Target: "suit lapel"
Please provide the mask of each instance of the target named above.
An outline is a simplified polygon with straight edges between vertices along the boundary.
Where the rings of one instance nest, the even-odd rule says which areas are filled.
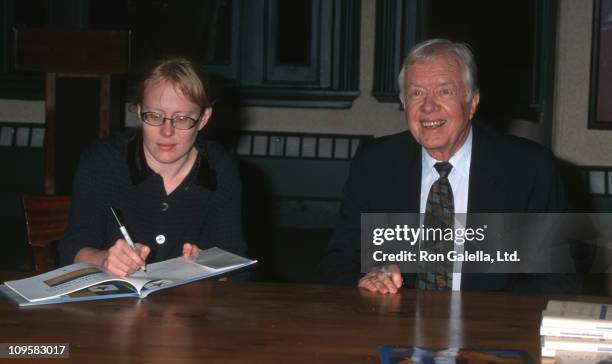
[[[400,154],[396,157],[395,168],[395,175],[393,183],[393,196],[395,196],[394,204],[396,212],[419,212],[420,206],[421,174],[421,150],[420,146],[413,138],[410,132],[406,132],[405,138],[402,139]]]
[[[503,174],[502,166],[497,165],[494,142],[488,136],[485,130],[477,124],[473,124],[473,141],[470,168],[470,175],[468,191],[468,212],[473,213],[494,212],[500,208],[500,203],[497,195],[498,184]]]

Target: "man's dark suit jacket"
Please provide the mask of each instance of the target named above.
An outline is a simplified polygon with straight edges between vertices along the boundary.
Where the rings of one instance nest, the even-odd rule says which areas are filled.
[[[349,177],[344,190],[344,199],[338,224],[320,268],[326,280],[331,283],[356,284],[361,276],[360,269],[360,214],[365,212],[378,213],[419,213],[420,205],[422,157],[421,148],[409,131],[398,134],[377,138],[359,150],[352,162]],[[468,213],[491,213],[564,212],[565,200],[561,178],[557,170],[555,158],[549,150],[535,143],[521,138],[503,135],[477,124],[473,124],[473,141],[471,157],[468,199]],[[563,276],[523,274],[463,274],[461,290],[543,291],[575,293],[580,288],[574,278],[569,281]]]

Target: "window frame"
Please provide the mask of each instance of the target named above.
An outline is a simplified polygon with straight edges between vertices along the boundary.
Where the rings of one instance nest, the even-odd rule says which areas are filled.
[[[311,52],[311,66],[303,68],[274,64],[275,52],[269,40],[274,38],[270,13],[278,0],[232,0],[232,26],[230,60],[229,64],[203,64],[210,74],[237,87],[243,105],[254,106],[350,108],[353,100],[359,96],[359,46],[361,14],[361,0],[312,0],[314,25],[311,34],[314,40],[313,45],[317,50]],[[0,0],[0,28],[3,32],[0,38],[0,98],[39,100],[44,99],[44,75],[11,72],[11,29],[14,16],[14,0]],[[59,2],[48,0],[49,4],[46,26],[60,26],[87,27],[89,20],[90,0],[70,0]],[[70,11],[64,12],[64,7],[71,7]]]

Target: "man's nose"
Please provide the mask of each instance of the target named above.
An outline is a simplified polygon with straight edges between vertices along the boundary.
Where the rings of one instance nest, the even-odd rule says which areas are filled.
[[[423,111],[428,113],[436,111],[438,107],[438,105],[434,95],[430,94],[429,94],[427,95],[426,95],[422,105],[422,109]]]

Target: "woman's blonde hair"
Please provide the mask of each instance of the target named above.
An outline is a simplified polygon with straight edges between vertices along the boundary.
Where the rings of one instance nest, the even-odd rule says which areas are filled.
[[[213,106],[215,100],[212,98],[210,83],[206,72],[192,60],[182,57],[167,57],[159,60],[151,64],[143,74],[138,84],[136,94],[130,107],[135,108],[141,105],[143,100],[145,90],[149,82],[160,80],[169,81],[189,100],[203,109]]]

